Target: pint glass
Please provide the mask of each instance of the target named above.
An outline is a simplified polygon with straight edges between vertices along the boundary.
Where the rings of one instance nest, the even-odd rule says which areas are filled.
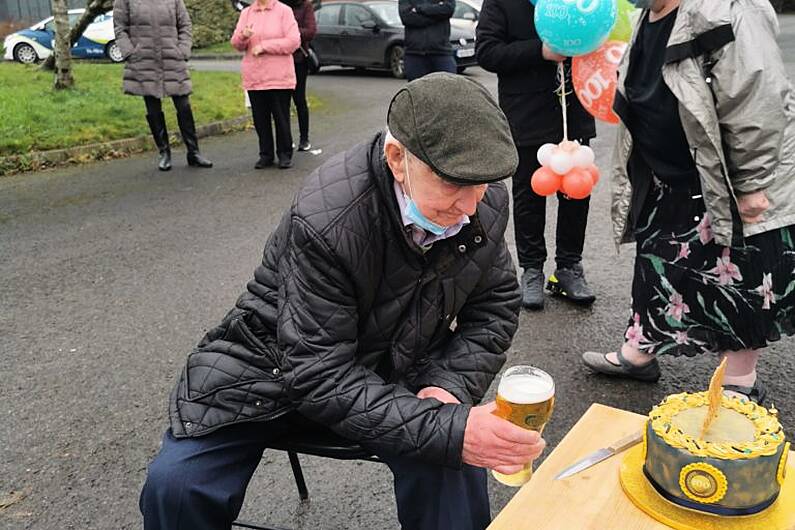
[[[553,410],[555,389],[554,382],[551,376],[545,372],[532,366],[515,366],[508,369],[500,379],[496,401],[496,409],[494,414],[523,428],[541,433],[545,425],[549,420]],[[517,487],[522,485],[529,481],[532,476],[532,462],[529,462],[522,471],[509,475],[502,474],[492,470],[493,476],[500,482],[506,485]]]

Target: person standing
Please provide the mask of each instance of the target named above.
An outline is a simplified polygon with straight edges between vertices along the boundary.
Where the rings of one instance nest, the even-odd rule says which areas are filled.
[[[450,20],[455,8],[455,0],[399,0],[399,12],[401,20],[405,27],[405,45],[404,66],[405,76],[408,82],[433,72],[444,72],[457,73],[457,68],[450,40]]]
[[[296,74],[292,55],[300,47],[301,37],[292,9],[277,0],[258,0],[242,11],[231,40],[231,46],[245,53],[241,67],[242,84],[250,99],[253,119],[259,142],[259,158],[255,166],[256,170],[272,166],[278,155],[278,168],[285,169],[292,167],[293,148],[290,121],[290,100],[296,85]],[[276,133],[276,153],[274,147],[271,117],[275,125]]]
[[[299,138],[298,151],[308,151],[311,147],[309,140],[309,112],[306,95],[306,88],[309,69],[309,44],[314,37],[317,29],[314,7],[311,0],[281,0],[292,8],[297,23],[301,38],[300,47],[294,52],[293,57],[296,76],[296,85],[292,98],[296,108],[299,128]]]
[[[123,88],[126,94],[143,96],[147,111],[147,120],[159,153],[158,168],[163,172],[171,169],[171,154],[167,130],[161,102],[163,97],[171,97],[177,113],[177,120],[181,135],[187,149],[187,162],[189,166],[211,168],[213,163],[200,154],[193,115],[189,97],[192,87],[188,65],[192,44],[192,24],[183,0],[115,0],[113,12],[115,39],[125,61]]]
[[[568,78],[570,70],[570,60],[552,51],[540,39],[534,26],[534,7],[528,0],[485,0],[477,28],[476,53],[480,66],[498,75],[499,102],[509,121],[519,155],[519,165],[512,183],[514,226],[519,263],[524,270],[521,281],[524,307],[534,310],[542,310],[544,303],[544,265],[547,255],[544,233],[546,214],[546,198],[535,193],[530,186],[531,175],[540,167],[537,157],[538,148],[545,143],[559,143],[563,138],[562,116],[559,95],[558,63],[564,62]],[[575,303],[587,305],[595,302],[595,296],[586,281],[581,263],[589,208],[589,199],[573,200],[558,192],[558,217],[556,239],[556,270],[547,285],[552,294],[560,295]],[[568,97],[567,112],[570,138],[586,146],[596,135],[594,118],[587,113],[575,97]]]

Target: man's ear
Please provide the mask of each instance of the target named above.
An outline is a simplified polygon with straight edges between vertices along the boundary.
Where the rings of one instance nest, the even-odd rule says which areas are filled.
[[[404,163],[403,158],[405,155],[405,149],[395,143],[389,142],[385,146],[385,155],[386,161],[396,181],[402,184],[405,178]]]

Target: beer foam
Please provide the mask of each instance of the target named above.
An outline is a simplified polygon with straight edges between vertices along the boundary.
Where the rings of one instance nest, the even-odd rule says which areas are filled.
[[[498,389],[498,394],[507,401],[517,404],[528,404],[544,402],[554,396],[554,383],[551,378],[542,374],[516,374],[509,377],[503,377],[500,381]]]

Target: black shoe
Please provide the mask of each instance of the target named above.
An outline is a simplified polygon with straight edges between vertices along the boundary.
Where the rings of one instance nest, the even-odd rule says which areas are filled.
[[[256,163],[254,167],[256,169],[262,169],[266,168],[271,167],[275,164],[272,158],[260,157]]]
[[[588,351],[582,354],[582,359],[585,365],[595,372],[610,376],[614,376],[628,378],[646,382],[655,382],[661,377],[661,371],[658,362],[656,358],[644,365],[638,366],[634,365],[625,359],[620,351],[617,352],[617,357],[620,364],[616,365],[607,359],[606,354]]]
[[[549,279],[546,287],[554,296],[561,296],[577,304],[584,305],[589,305],[593,303],[596,298],[585,279],[582,265],[578,263],[570,268],[559,268],[555,272]]]
[[[154,114],[147,114],[147,120],[156,145],[160,154],[158,161],[158,169],[162,171],[167,171],[171,169],[171,155],[168,134],[166,126],[164,114],[162,112]]]
[[[301,140],[299,144],[297,150],[300,151],[309,151],[311,148],[311,143],[307,140]]]
[[[213,163],[203,156],[198,152],[189,153],[187,155],[187,161],[188,165],[194,167],[209,168],[213,167]]]
[[[526,268],[523,273],[521,281],[522,289],[522,306],[531,310],[539,310],[543,309],[544,303],[543,284],[544,286],[544,274],[542,269]]]
[[[723,385],[724,392],[726,391],[735,392],[744,396],[744,398],[761,405],[763,404],[767,393],[766,389],[757,376],[757,378],[752,387],[746,387],[735,385]]]
[[[278,168],[281,169],[287,169],[292,167],[293,166],[293,162],[291,158],[280,158],[278,162]]]

